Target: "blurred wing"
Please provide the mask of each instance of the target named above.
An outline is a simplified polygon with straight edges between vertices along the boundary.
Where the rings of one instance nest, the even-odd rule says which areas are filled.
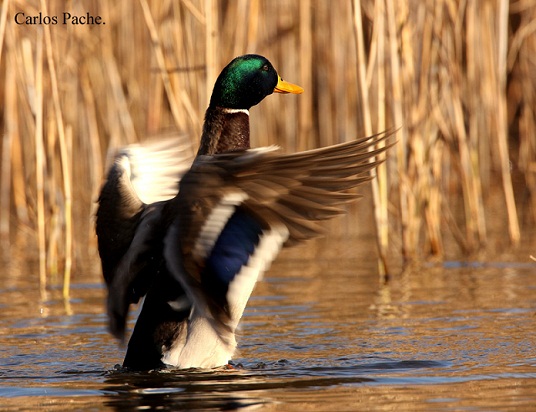
[[[340,206],[360,196],[346,191],[372,179],[369,172],[382,161],[375,158],[391,146],[374,147],[393,133],[389,132],[347,143],[289,155],[279,155],[276,147],[272,147],[218,155],[198,157],[191,169],[182,179],[176,205],[177,217],[172,231],[166,239],[166,258],[173,262],[170,266],[171,273],[181,281],[198,307],[208,307],[217,324],[233,328],[238,321],[257,279],[276,257],[281,247],[306,240],[322,233],[319,221],[331,218],[345,212]]]
[[[161,268],[163,260],[162,251],[162,240],[168,223],[162,219],[165,200],[177,196],[179,180],[189,167],[193,158],[186,149],[186,139],[169,139],[164,141],[140,145],[132,145],[120,150],[115,157],[99,196],[96,218],[96,231],[104,278],[109,289],[108,304],[111,331],[117,336],[122,336],[129,304],[138,301],[141,296],[145,295],[152,282],[154,276]]]
[[[190,142],[184,136],[179,139],[167,139],[132,145],[120,151],[120,156],[128,157],[130,170],[130,180],[132,188],[136,195],[143,203],[148,204],[171,199],[177,195],[180,178],[189,170],[194,158]]]

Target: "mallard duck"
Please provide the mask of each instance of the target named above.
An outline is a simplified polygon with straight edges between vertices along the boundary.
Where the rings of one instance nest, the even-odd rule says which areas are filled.
[[[129,305],[146,296],[129,343],[123,366],[132,369],[153,369],[169,365],[181,368],[214,368],[229,364],[237,345],[235,333],[254,286],[282,248],[320,235],[322,231],[318,222],[344,213],[340,206],[359,197],[346,191],[371,179],[369,173],[379,162],[376,158],[386,147],[375,149],[375,145],[388,137],[388,133],[324,148],[293,154],[281,154],[276,146],[250,150],[249,137],[249,109],[273,92],[302,93],[300,86],[282,81],[269,61],[262,56],[246,55],[235,59],[225,67],[216,82],[206,116],[199,150],[192,164],[179,155],[174,163],[167,150],[137,147],[119,152],[99,196],[96,227],[104,277],[108,288],[108,310],[111,332],[121,340],[124,336]],[[138,164],[162,166],[145,180],[159,182],[149,189],[152,194],[166,193],[160,201],[143,200],[136,190]]]

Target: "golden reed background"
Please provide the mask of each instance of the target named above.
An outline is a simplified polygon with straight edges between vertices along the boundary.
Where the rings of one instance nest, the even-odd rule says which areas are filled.
[[[81,258],[97,256],[92,217],[109,150],[162,133],[187,133],[196,149],[212,85],[221,68],[235,56],[253,52],[267,56],[284,78],[304,86],[306,93],[297,97],[270,97],[252,112],[252,143],[256,146],[277,143],[290,152],[339,142],[394,127],[401,127],[395,145],[373,188],[380,257],[389,254],[408,260],[445,255],[446,245],[454,244],[456,254],[480,251],[492,236],[501,236],[516,245],[533,229],[536,216],[536,1],[465,1],[444,0],[334,0],[199,0],[29,1],[3,0],[0,12],[0,95],[2,142],[0,146],[0,233],[4,254],[14,247],[38,251],[42,284],[48,273],[66,273],[66,291],[72,266]],[[59,16],[57,25],[15,24],[14,15],[20,11],[27,16]],[[103,25],[62,24],[62,14],[102,16]]]

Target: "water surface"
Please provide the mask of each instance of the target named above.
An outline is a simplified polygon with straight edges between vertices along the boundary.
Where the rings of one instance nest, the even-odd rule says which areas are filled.
[[[529,251],[495,257],[486,261],[451,262],[427,265],[394,274],[386,285],[379,281],[370,247],[364,247],[361,239],[338,241],[330,239],[285,251],[257,287],[243,319],[234,370],[127,373],[114,367],[121,362],[124,351],[107,332],[103,305],[105,292],[98,276],[90,273],[75,276],[70,303],[63,302],[59,288],[50,288],[44,301],[40,298],[37,273],[23,276],[5,265],[0,293],[0,409],[13,411],[39,408],[45,410],[113,410],[117,409],[204,410],[260,409],[269,411],[442,410],[525,410],[536,406],[536,263],[529,261]]]

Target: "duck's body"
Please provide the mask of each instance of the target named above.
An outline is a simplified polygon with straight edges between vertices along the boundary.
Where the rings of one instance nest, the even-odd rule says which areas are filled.
[[[172,173],[180,183],[178,193],[168,199],[155,202],[142,202],[134,189],[136,180],[132,173],[136,158],[123,151],[116,159],[101,193],[97,215],[97,231],[104,275],[108,288],[108,308],[111,332],[119,338],[123,338],[129,305],[146,295],[143,306],[128,346],[124,366],[135,369],[150,369],[170,365],[182,368],[213,368],[228,364],[236,348],[235,332],[256,282],[275,258],[282,247],[317,236],[321,231],[316,222],[343,213],[337,206],[358,197],[345,191],[371,179],[367,173],[377,164],[369,161],[385,149],[372,150],[377,141],[387,138],[385,134],[345,144],[291,155],[280,155],[275,147],[249,150],[249,108],[274,91],[299,93],[302,89],[282,81],[268,61],[260,56],[248,55],[233,60],[223,71],[216,83],[206,116],[199,151],[190,168],[183,167],[190,162],[179,156]],[[154,185],[153,192],[168,192],[168,179],[159,178],[170,169],[163,167],[155,175],[159,185]],[[160,151],[149,149],[140,157],[160,159]]]

